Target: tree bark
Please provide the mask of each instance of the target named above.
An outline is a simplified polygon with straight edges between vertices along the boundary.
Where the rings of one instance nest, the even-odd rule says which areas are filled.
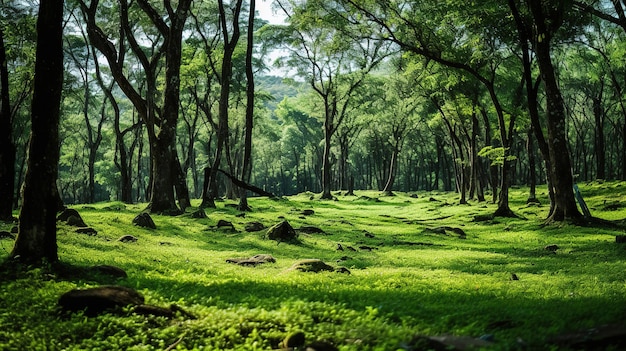
[[[7,62],[4,41],[4,34],[0,26],[0,220],[9,220],[13,219],[12,208],[15,195],[15,174],[16,148],[13,141],[12,130],[12,115],[10,105],[10,100]]]
[[[554,184],[554,208],[547,221],[563,221],[569,219],[578,219],[582,217],[577,207],[573,190],[574,185],[570,157],[565,130],[566,123],[564,102],[560,91],[551,57],[551,38],[559,23],[560,12],[549,15],[546,14],[541,2],[535,1],[530,1],[530,8],[536,30],[533,40],[541,76],[545,87],[547,110],[547,122],[549,155],[552,168],[548,170],[552,175],[551,179]]]
[[[45,260],[52,262],[58,261],[56,234],[56,218],[59,197],[56,182],[58,174],[59,151],[59,127],[60,107],[63,78],[63,47],[62,42],[63,0],[40,1],[37,23],[37,41],[34,88],[31,113],[31,134],[28,163],[22,195],[22,206],[19,218],[18,233],[11,257],[24,262],[35,263]]]
[[[246,63],[246,76],[247,80],[246,91],[247,102],[246,109],[245,135],[244,144],[244,150],[242,172],[241,178],[244,182],[249,183],[251,174],[252,162],[252,136],[255,98],[255,85],[253,67],[252,63],[254,44],[254,24],[256,4],[255,0],[250,0],[249,8],[247,40]],[[239,211],[251,211],[247,199],[247,190],[240,187],[240,199],[238,207]]]

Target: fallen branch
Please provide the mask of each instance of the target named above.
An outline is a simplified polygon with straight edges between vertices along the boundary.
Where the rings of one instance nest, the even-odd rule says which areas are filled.
[[[172,344],[165,349],[164,351],[170,351],[175,349],[182,341],[186,333],[187,332],[184,332],[177,341]]]
[[[268,192],[260,188],[253,185],[247,183],[239,179],[225,171],[220,169],[218,169],[218,171],[227,177],[237,186],[253,192],[259,195],[272,198],[277,197],[272,193]]]

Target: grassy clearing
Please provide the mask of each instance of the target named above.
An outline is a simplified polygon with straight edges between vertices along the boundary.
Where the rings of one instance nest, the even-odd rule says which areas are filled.
[[[548,206],[527,206],[525,189],[511,189],[511,207],[522,219],[499,218],[488,222],[471,222],[476,215],[493,213],[494,204],[457,205],[456,194],[434,192],[382,197],[376,192],[357,192],[357,197],[337,196],[337,201],[308,200],[312,194],[303,194],[278,201],[254,198],[249,201],[254,210],[243,217],[225,201],[205,219],[193,219],[187,215],[176,217],[153,216],[158,230],[140,229],[130,222],[145,206],[116,203],[76,206],[87,224],[99,231],[97,236],[76,235],[70,227],[59,223],[58,235],[60,260],[72,266],[115,265],[127,270],[129,277],[114,283],[138,289],[150,304],[164,306],[175,303],[198,317],[194,320],[107,314],[91,318],[78,314],[63,318],[56,310],[57,297],[70,289],[95,286],[112,282],[101,276],[65,278],[43,269],[30,269],[9,280],[7,274],[0,275],[0,350],[163,350],[183,336],[178,349],[231,350],[266,350],[275,348],[288,333],[303,330],[308,340],[330,340],[342,350],[397,350],[415,335],[464,335],[476,337],[491,333],[496,341],[494,349],[515,349],[519,338],[533,348],[546,348],[545,339],[559,333],[622,321],[626,308],[626,250],[614,240],[619,231],[563,225],[542,226]],[[593,215],[612,220],[626,218],[625,183],[593,183],[580,186]],[[296,228],[316,225],[327,234],[300,234],[300,245],[282,244],[263,239],[265,231],[245,233],[244,225],[254,220],[270,226],[285,218]],[[335,266],[346,266],[352,274],[291,272],[287,270],[296,260],[315,257]],[[278,262],[245,268],[225,262],[229,258],[250,256],[261,253],[272,254]],[[467,235],[466,239],[426,230],[441,226],[461,228]],[[213,228],[219,219],[232,221],[237,233]],[[0,260],[4,260],[12,248],[12,240],[0,240]],[[373,251],[336,251],[337,243],[350,247],[373,246]],[[135,243],[122,243],[116,240],[127,233],[140,239]],[[560,246],[556,254],[543,249],[551,243]],[[314,215],[302,216],[302,210],[313,209]],[[8,230],[13,224],[0,224],[0,230]],[[514,272],[520,280],[509,279]],[[336,262],[344,255],[349,259]]]

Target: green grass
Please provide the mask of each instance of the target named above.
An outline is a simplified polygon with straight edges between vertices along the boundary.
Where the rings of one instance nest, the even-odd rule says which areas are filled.
[[[71,266],[115,265],[125,269],[130,277],[114,282],[140,291],[151,305],[168,306],[173,303],[196,315],[198,319],[147,317],[134,314],[107,314],[89,318],[79,313],[62,317],[55,306],[60,295],[70,289],[96,286],[112,282],[101,276],[64,277],[42,268],[25,270],[16,276],[4,272],[0,277],[0,350],[163,350],[183,336],[178,349],[229,350],[270,350],[291,332],[303,330],[308,340],[330,340],[342,350],[396,350],[416,335],[495,336],[494,349],[515,349],[520,338],[533,348],[543,349],[548,338],[557,334],[622,321],[626,308],[626,246],[614,243],[619,231],[563,224],[542,226],[548,210],[545,190],[539,191],[543,206],[526,206],[526,189],[511,189],[511,207],[522,219],[497,218],[487,222],[472,222],[476,215],[493,213],[496,205],[483,203],[459,205],[455,194],[438,192],[382,197],[378,192],[356,192],[377,199],[381,202],[338,195],[336,201],[309,200],[309,193],[278,200],[250,198],[253,211],[242,218],[229,201],[218,202],[218,208],[207,212],[209,219],[192,219],[188,214],[176,217],[154,216],[157,230],[140,229],[130,222],[146,206],[115,203],[76,206],[87,224],[99,231],[96,237],[76,234],[71,227],[58,223],[59,260]],[[626,183],[607,182],[579,185],[594,216],[614,220],[626,218]],[[294,226],[318,226],[325,234],[301,234],[297,245],[265,240],[263,232],[246,233],[243,226],[254,220],[270,226],[282,220],[282,216]],[[335,266],[346,266],[352,274],[289,272],[289,268],[295,261],[315,257]],[[252,256],[261,253],[272,254],[278,262],[254,267],[242,267],[225,262],[227,258]],[[468,234],[466,239],[434,233],[425,229],[440,226],[460,227]],[[378,247],[374,251],[336,252],[336,244],[357,247],[364,245]],[[234,222],[236,233],[214,229],[219,218]],[[5,260],[13,245],[12,240],[0,240],[0,260]],[[122,243],[116,240],[127,233],[138,237],[137,243]],[[543,248],[553,243],[561,247],[554,255]],[[304,209],[314,209],[313,216],[301,216]],[[8,230],[13,224],[0,224],[0,230]],[[335,262],[344,255],[351,258],[340,263]],[[520,280],[509,279],[514,272]]]

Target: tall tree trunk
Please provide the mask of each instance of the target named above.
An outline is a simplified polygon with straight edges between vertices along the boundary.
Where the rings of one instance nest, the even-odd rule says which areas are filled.
[[[383,190],[383,193],[388,196],[393,196],[393,186],[395,181],[397,170],[397,160],[399,152],[399,145],[394,145],[392,154],[388,171],[388,178]]]
[[[322,168],[322,192],[321,199],[332,199],[331,190],[331,168],[332,166],[330,160],[331,148],[332,144],[331,143],[333,132],[333,124],[332,117],[328,115],[333,113],[329,111],[329,108],[326,108],[326,114],[324,126],[324,148]]]
[[[19,218],[18,235],[10,257],[25,262],[39,262],[43,260],[50,262],[58,261],[56,234],[56,218],[59,196],[56,183],[58,173],[59,151],[59,127],[61,95],[63,79],[63,51],[62,40],[63,0],[40,1],[37,25],[37,41],[34,88],[31,115],[31,138],[29,144],[28,163],[22,195],[22,206]]]
[[[230,96],[230,88],[232,76],[232,57],[240,37],[239,16],[242,5],[242,0],[237,0],[235,8],[233,12],[232,36],[228,33],[227,19],[223,0],[218,1],[223,40],[224,42],[224,53],[222,59],[222,69],[220,83],[221,86],[220,91],[216,150],[212,166],[208,171],[208,180],[205,175],[205,182],[201,207],[206,207],[215,208],[214,198],[217,193],[217,185],[216,178],[221,162],[222,152],[228,139],[229,129],[228,125],[229,121],[228,112]]]
[[[12,209],[15,193],[15,174],[16,148],[13,141],[12,132],[12,115],[10,105],[10,99],[8,77],[8,71],[4,41],[4,34],[0,26],[0,220],[13,220]]]
[[[540,203],[536,197],[536,183],[537,179],[536,170],[536,164],[535,149],[533,140],[534,136],[533,129],[534,128],[530,127],[527,133],[527,139],[526,150],[528,155],[529,171],[529,195],[526,203]]]
[[[246,63],[246,78],[247,78],[246,93],[247,100],[246,111],[244,150],[242,172],[241,179],[248,184],[250,180],[252,164],[252,136],[255,98],[255,85],[253,67],[252,63],[254,44],[254,24],[256,4],[254,0],[250,0],[249,11],[247,40]],[[240,199],[238,207],[239,211],[251,211],[247,199],[247,190],[240,187]],[[295,167],[298,167],[297,162]]]
[[[604,110],[602,106],[602,88],[599,96],[593,99],[593,111],[595,122],[595,132],[594,149],[596,156],[596,166],[597,170],[596,175],[596,179],[606,179],[606,172],[605,174],[606,166],[605,142],[604,129]]]
[[[573,190],[573,177],[570,157],[565,130],[566,123],[564,102],[558,84],[551,57],[551,37],[555,28],[559,13],[547,16],[541,2],[530,1],[530,7],[536,30],[534,44],[541,76],[545,87],[547,110],[547,123],[549,152],[551,167],[548,171],[552,174],[551,179],[554,184],[554,208],[547,221],[562,221],[568,219],[577,219],[582,217],[577,207]]]

